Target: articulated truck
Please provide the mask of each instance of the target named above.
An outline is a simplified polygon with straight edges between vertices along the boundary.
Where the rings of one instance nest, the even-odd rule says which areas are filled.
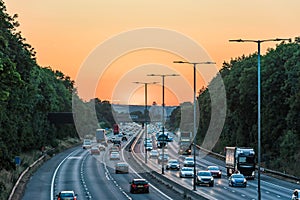
[[[97,143],[99,143],[103,145],[107,146],[107,142],[105,133],[105,129],[97,129],[96,132],[96,139]]]
[[[193,138],[192,136],[192,132],[181,132],[180,135],[178,145],[179,143],[179,152],[177,152],[181,155],[190,155],[192,154],[192,150],[191,150]]]
[[[243,147],[225,147],[226,158],[225,159],[227,174],[228,178],[231,174],[235,173],[239,173],[243,174],[246,178],[250,179],[254,179],[255,177],[255,163],[256,165],[255,158],[255,152],[253,148]]]

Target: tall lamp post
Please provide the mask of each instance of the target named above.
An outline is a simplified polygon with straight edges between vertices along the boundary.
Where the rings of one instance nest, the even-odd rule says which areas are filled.
[[[261,43],[265,42],[274,41],[287,41],[291,42],[291,39],[283,39],[277,38],[275,39],[256,40],[245,40],[241,39],[233,40],[229,40],[229,42],[253,42],[258,44],[258,60],[257,65],[258,63],[258,70],[257,68],[258,74],[257,72],[258,77],[258,81],[257,85],[258,89],[257,88],[258,96],[258,114],[257,118],[258,128],[258,151],[258,200],[261,200],[260,178],[260,174],[261,156],[261,75],[260,56],[260,47]]]
[[[147,132],[147,119],[146,115],[147,109],[147,86],[150,84],[156,84],[159,82],[134,82],[132,83],[139,84],[143,84],[145,87],[145,109],[144,114],[145,118],[144,125],[144,131],[145,141],[147,137],[148,137]],[[145,163],[147,163],[147,151],[146,146],[144,146],[145,156]]]
[[[177,74],[149,74],[146,76],[157,76],[162,77],[162,134],[164,138],[165,126],[165,118],[164,111],[165,107],[164,98],[164,81],[165,77],[172,76],[180,76]],[[163,141],[162,150],[162,174],[164,174],[164,146],[166,141]]]
[[[194,79],[193,77],[194,83],[193,82],[194,90],[194,97],[193,95],[194,101],[194,108],[193,125],[193,129],[194,135],[193,133],[194,138],[193,141],[193,145],[194,169],[193,186],[193,190],[196,191],[196,137],[197,133],[196,122],[196,101],[197,103],[196,96],[196,66],[200,64],[215,64],[215,62],[209,62],[211,61],[203,62],[196,62],[178,61],[173,61],[173,63],[186,64],[192,64],[193,66],[193,73]]]

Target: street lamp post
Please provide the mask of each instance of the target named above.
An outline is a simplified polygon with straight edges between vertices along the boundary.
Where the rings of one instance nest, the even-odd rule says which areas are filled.
[[[291,42],[291,39],[283,39],[278,38],[274,39],[256,40],[245,40],[241,39],[233,40],[229,40],[229,42],[253,42],[258,44],[258,62],[257,60],[258,68],[258,72],[257,73],[258,77],[258,81],[257,85],[258,89],[257,88],[258,96],[258,113],[257,117],[258,129],[258,148],[258,172],[258,200],[261,200],[260,178],[260,174],[261,156],[261,76],[260,55],[260,49],[261,43],[265,42],[274,41],[287,41]]]
[[[180,76],[177,74],[149,74],[146,76],[157,76],[162,77],[162,134],[164,138],[165,126],[165,119],[164,110],[165,108],[164,97],[165,99],[164,94],[164,81],[165,77],[172,76]],[[166,141],[163,140],[162,151],[162,174],[164,174],[164,146]]]
[[[194,92],[193,97],[194,101],[193,104],[194,102],[193,125],[193,132],[194,132],[193,136],[194,136],[193,143],[193,147],[194,169],[193,186],[193,190],[196,191],[196,136],[197,132],[196,121],[196,104],[197,100],[196,99],[196,66],[199,64],[215,64],[215,62],[209,62],[211,61],[203,62],[195,62],[177,61],[173,61],[173,63],[186,64],[192,64],[193,66],[193,82]]]
[[[155,84],[159,82],[134,82],[132,83],[139,84],[143,84],[145,87],[145,108],[144,115],[145,119],[144,124],[144,133],[145,141],[147,137],[148,139],[147,130],[147,120],[146,116],[147,108],[147,86],[150,84]],[[147,163],[147,150],[145,145],[144,144],[145,158],[145,163]]]

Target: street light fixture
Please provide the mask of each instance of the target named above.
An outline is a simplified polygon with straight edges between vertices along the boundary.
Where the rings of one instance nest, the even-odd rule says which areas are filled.
[[[291,39],[284,39],[277,38],[273,39],[257,40],[242,40],[244,39],[229,40],[229,42],[253,42],[258,44],[258,63],[257,61],[258,67],[258,81],[257,85],[258,89],[258,117],[257,115],[258,125],[258,164],[258,200],[261,200],[260,178],[260,174],[261,156],[261,78],[260,53],[260,44],[264,42],[275,41],[287,41],[291,42]]]
[[[194,157],[193,155],[194,161],[194,169],[193,186],[193,190],[196,191],[196,137],[197,133],[196,122],[196,101],[197,103],[196,96],[196,66],[200,64],[215,64],[215,62],[205,61],[207,62],[196,62],[178,61],[173,61],[173,63],[186,64],[191,64],[193,65],[193,69],[194,83],[193,82],[194,88],[194,94],[193,99],[194,97],[194,108],[193,125],[194,138],[193,141],[193,151]]]
[[[132,82],[136,84],[141,84],[145,85],[145,109],[144,114],[145,118],[144,125],[144,129],[145,141],[147,137],[148,139],[147,130],[147,119],[146,115],[147,109],[147,86],[150,84],[156,84],[159,82],[139,82],[135,81],[137,82]],[[146,145],[144,145],[145,157],[145,163],[147,163],[147,152]]]
[[[165,118],[164,111],[165,107],[164,98],[164,81],[165,77],[172,76],[180,76],[177,74],[149,74],[146,76],[157,76],[162,77],[162,134],[164,138],[165,126]],[[163,141],[162,150],[162,174],[164,174],[164,146],[166,141]]]

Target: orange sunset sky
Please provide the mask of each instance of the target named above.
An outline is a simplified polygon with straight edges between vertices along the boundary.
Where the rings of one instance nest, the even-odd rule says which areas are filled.
[[[108,0],[28,0],[24,1],[16,0],[6,0],[5,4],[10,15],[19,14],[18,20],[21,24],[18,29],[26,39],[37,51],[37,61],[40,66],[49,66],[55,70],[59,70],[76,81],[79,94],[84,100],[96,97],[102,100],[108,100],[113,103],[128,104],[144,104],[144,86],[140,84],[133,84],[134,81],[146,82],[159,81],[160,83],[155,85],[148,85],[148,103],[150,104],[154,101],[161,104],[161,77],[148,77],[147,74],[179,74],[179,77],[165,77],[165,105],[176,105],[185,101],[192,101],[193,70],[191,65],[173,64],[173,60],[204,61],[213,61],[217,63],[212,66],[197,66],[201,68],[211,68],[220,69],[223,62],[242,55],[257,52],[257,45],[253,43],[229,43],[228,39],[251,39],[294,38],[300,35],[299,17],[300,0],[294,0],[190,0]],[[142,35],[125,40],[118,40],[118,36],[133,30],[151,28],[151,27],[174,32],[191,39],[203,48],[203,52],[193,55],[192,48],[189,56],[185,56],[174,53],[171,49],[148,48],[134,49],[131,45],[141,39],[146,40],[154,35],[149,33]],[[177,39],[176,35],[168,37],[168,36],[154,36],[168,47],[182,50],[188,52],[186,44]],[[197,78],[197,89],[210,82],[200,69]],[[276,46],[276,42],[262,43],[262,54],[268,48]],[[100,72],[96,71],[101,64],[104,69]],[[112,60],[104,60],[110,56],[114,56]],[[90,69],[90,65],[97,68]],[[102,48],[107,44],[107,48]],[[124,52],[120,51],[124,48]]]

